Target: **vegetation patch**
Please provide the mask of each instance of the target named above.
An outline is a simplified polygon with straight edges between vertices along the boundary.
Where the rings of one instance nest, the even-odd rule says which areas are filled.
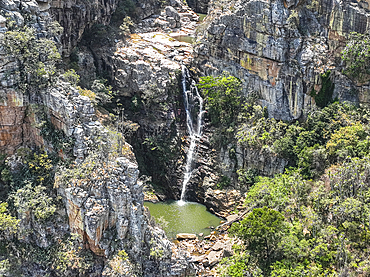
[[[317,94],[313,88],[310,95],[315,99],[315,104],[321,108],[325,107],[331,102],[334,89],[334,84],[330,79],[330,75],[331,71],[329,69],[328,71],[320,75],[321,81],[321,88],[320,90]]]

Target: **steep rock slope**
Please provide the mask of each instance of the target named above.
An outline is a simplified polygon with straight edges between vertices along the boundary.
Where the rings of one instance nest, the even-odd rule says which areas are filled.
[[[41,147],[59,156],[61,162],[56,167],[56,175],[54,184],[46,184],[57,189],[57,195],[53,191],[51,196],[60,198],[64,204],[54,212],[58,215],[48,222],[36,221],[33,209],[29,207],[18,211],[17,216],[20,220],[19,242],[32,244],[42,249],[59,245],[64,235],[76,232],[79,236],[78,245],[93,252],[94,276],[134,276],[138,274],[148,276],[180,275],[188,269],[188,264],[181,254],[171,259],[171,244],[160,229],[149,225],[150,218],[143,206],[142,184],[138,180],[139,173],[136,161],[131,149],[121,134],[108,130],[97,121],[93,104],[88,97],[80,95],[77,88],[65,81],[65,77],[54,75],[55,79],[36,85],[30,81],[34,72],[22,79],[22,71],[26,64],[21,52],[8,53],[3,46],[0,55],[1,68],[0,107],[0,153],[8,155],[6,166],[11,169],[19,167],[18,149]],[[7,36],[17,34],[26,38],[30,45],[41,44],[47,38],[51,45],[68,56],[82,34],[84,29],[94,22],[107,23],[115,7],[115,2],[89,3],[85,6],[74,3],[53,1],[50,6],[48,2],[22,1],[1,1],[0,30],[1,44]],[[47,274],[61,276],[56,268],[39,264],[35,261],[19,265],[25,276],[33,276]],[[53,28],[60,28],[54,23],[50,12],[66,27],[63,34],[54,33]],[[41,61],[49,65],[37,52],[37,58],[31,62],[37,64]],[[120,250],[129,255],[124,259],[116,255]],[[156,251],[161,254],[152,258],[150,251]],[[128,272],[120,272],[117,268],[117,258],[120,268]],[[76,273],[72,268],[68,275],[73,277]],[[64,148],[68,141],[69,150]],[[21,50],[35,50],[26,47]]]
[[[209,16],[199,31],[200,36],[195,48],[196,56],[196,66],[206,75],[218,73],[226,70],[243,81],[244,91],[246,95],[253,91],[258,93],[262,105],[267,107],[269,116],[279,119],[288,120],[297,119],[313,107],[314,100],[311,96],[318,92],[322,84],[320,74],[331,70],[330,78],[335,85],[332,97],[347,101],[368,103],[368,85],[356,84],[341,73],[340,53],[350,32],[365,32],[368,28],[370,22],[369,18],[368,3],[363,1],[355,2],[344,1],[340,2],[323,0],[299,2],[289,1],[213,1],[210,7]]]

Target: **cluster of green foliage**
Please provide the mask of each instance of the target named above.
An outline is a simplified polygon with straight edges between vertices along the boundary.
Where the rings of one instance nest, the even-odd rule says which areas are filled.
[[[26,148],[17,150],[16,159],[4,160],[0,168],[0,183],[8,188],[1,193],[0,214],[0,268],[1,274],[14,274],[11,276],[19,276],[23,275],[21,268],[35,263],[44,268],[53,269],[55,276],[74,276],[78,274],[85,273],[91,268],[92,258],[88,251],[81,249],[81,240],[76,238],[48,238],[53,242],[49,247],[41,248],[32,243],[26,242],[22,239],[33,235],[32,226],[39,225],[45,227],[56,220],[55,212],[61,204],[53,189],[54,179],[54,168],[58,159],[41,149],[33,151]],[[22,228],[18,227],[21,222]],[[31,225],[31,229],[26,228]]]
[[[206,117],[210,120],[211,124],[215,127],[214,133],[212,136],[211,141],[214,147],[220,148],[234,141],[234,134],[241,118],[241,114],[243,110],[243,104],[246,100],[241,95],[241,81],[225,72],[223,75],[215,77],[211,76],[201,77],[198,86],[205,100]]]
[[[9,214],[8,209],[7,210],[8,204],[5,202],[1,202],[0,205],[0,238],[3,239],[8,237],[11,235],[16,233],[18,229],[19,220]]]
[[[328,71],[320,75],[321,81],[321,87],[318,93],[317,94],[313,88],[310,95],[315,99],[315,101],[316,105],[322,108],[326,107],[330,102],[331,102],[334,89],[334,84],[330,79],[330,75],[331,71],[329,69]]]
[[[348,157],[363,157],[370,153],[368,120],[370,119],[368,111],[364,108],[360,108],[346,104],[333,103],[322,109],[309,114],[306,120],[302,122],[296,122],[291,124],[273,119],[265,118],[262,114],[262,108],[255,105],[250,105],[247,115],[245,123],[241,125],[236,136],[240,144],[246,148],[267,149],[271,152],[279,155],[289,161],[289,166],[298,167],[305,178],[314,178],[319,177],[330,164],[343,161]]]
[[[224,73],[223,75],[218,77],[208,76],[200,78],[198,85],[206,99],[206,109],[209,117],[213,125],[217,126],[222,125],[229,125],[235,124],[238,114],[240,110],[242,100],[240,95],[241,84],[240,80],[228,74]]]
[[[24,272],[22,268],[35,266],[35,263],[40,269],[44,269],[48,274],[44,276],[83,276],[91,270],[94,260],[94,258],[90,251],[82,248],[81,239],[79,235],[75,234],[70,234],[58,239],[50,246],[43,248],[28,242],[28,243],[13,239],[5,242],[4,241],[0,242],[0,258],[4,253],[6,257],[5,262],[5,267],[1,268],[2,264],[0,262],[0,270],[3,270],[4,276],[24,276]]]
[[[24,148],[18,150],[17,154],[19,161],[16,169],[10,169],[9,164],[5,162],[1,172],[1,182],[5,184],[7,188],[7,190],[3,192],[1,200],[10,203],[13,213],[20,215],[29,214],[36,220],[41,222],[46,220],[52,216],[56,209],[57,202],[54,196],[52,198],[52,187],[54,176],[54,165],[58,159],[51,159],[45,151],[41,150],[33,152],[28,149]]]
[[[345,272],[349,272],[354,276],[367,276],[370,272],[368,261],[370,236],[370,203],[368,199],[370,188],[367,180],[370,176],[370,156],[362,158],[351,158],[339,165],[332,166],[329,170],[326,183],[319,181],[314,182],[305,180],[297,170],[292,171],[270,178],[260,178],[258,182],[250,188],[245,201],[245,205],[250,211],[240,223],[233,224],[229,232],[244,242],[235,248],[235,256],[225,259],[222,271],[225,276],[247,276],[251,274],[255,276],[339,276]]]
[[[53,169],[54,165],[57,161],[57,157],[50,157],[44,150],[40,150],[32,151],[26,148],[22,148],[17,151],[18,162],[16,168],[10,169],[9,165],[6,161],[4,164],[1,173],[1,182],[8,184],[9,189],[8,194],[3,195],[3,200],[6,200],[6,198],[10,192],[14,192],[21,188],[30,183],[36,185],[46,186],[51,189],[53,183],[54,175]]]
[[[370,38],[369,34],[362,34],[353,32],[350,37],[350,41],[348,42],[346,46],[341,53],[342,55],[342,60],[344,61],[345,65],[344,73],[347,74],[353,78],[357,79],[362,82],[367,80],[370,73]]]

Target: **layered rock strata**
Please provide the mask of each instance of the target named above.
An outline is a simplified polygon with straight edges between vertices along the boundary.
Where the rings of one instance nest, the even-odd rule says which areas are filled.
[[[331,69],[331,79],[335,84],[333,96],[343,100],[355,102],[366,102],[368,93],[365,86],[358,87],[355,83],[341,73],[340,53],[350,32],[365,32],[369,24],[369,13],[366,2],[337,2],[323,0],[321,1],[296,2],[288,1],[235,1],[231,3],[215,1],[211,4],[208,17],[200,28],[200,36],[195,50],[196,54],[196,65],[205,75],[218,74],[226,70],[243,81],[244,93],[257,92],[260,96],[260,103],[268,109],[269,116],[279,119],[288,120],[296,119],[303,115],[314,106],[314,100],[311,96],[313,90],[317,93],[321,87],[320,74]],[[350,92],[359,91],[358,97]]]
[[[148,216],[144,215],[142,186],[138,179],[139,171],[130,145],[126,143],[122,135],[104,128],[97,120],[94,107],[88,97],[80,95],[78,90],[62,78],[51,86],[28,94],[20,92],[17,88],[17,76],[8,73],[17,69],[17,64],[1,48],[0,57],[1,68],[0,105],[0,152],[12,155],[20,146],[43,146],[50,152],[58,153],[62,159],[74,158],[74,165],[65,167],[59,166],[54,185],[66,208],[56,211],[58,220],[45,225],[38,225],[27,210],[19,213],[21,230],[28,229],[27,234],[20,239],[37,245],[42,248],[50,246],[54,239],[61,238],[66,233],[76,233],[80,235],[81,245],[107,261],[112,255],[120,250],[126,251],[138,272],[148,276],[183,275],[189,266],[186,259],[181,260],[181,265],[176,265],[176,261],[171,259],[171,244],[160,229],[148,225]],[[58,37],[53,37],[57,45],[67,56],[81,36],[85,28],[97,22],[106,24],[117,3],[115,1],[83,3],[75,2],[60,2],[10,1],[1,1],[2,14],[21,28],[25,23],[35,28],[37,37],[49,37],[48,24],[52,22],[51,12],[65,28],[62,40]],[[69,156],[42,135],[43,121],[48,120],[56,130],[62,131],[67,138],[73,138],[73,149]],[[7,30],[5,17],[0,16],[0,40]],[[158,82],[166,86],[167,76],[175,69],[168,65],[170,69]],[[151,250],[156,248],[160,249],[161,256],[150,257]],[[109,271],[107,263],[105,272]]]

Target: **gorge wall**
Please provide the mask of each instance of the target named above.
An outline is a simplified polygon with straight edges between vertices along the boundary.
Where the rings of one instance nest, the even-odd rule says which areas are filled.
[[[321,87],[320,74],[331,69],[331,79],[335,84],[333,97],[345,101],[368,103],[368,85],[356,84],[341,73],[341,64],[340,53],[345,45],[346,40],[351,32],[364,32],[368,29],[369,21],[368,3],[363,1],[356,2],[314,1],[297,2],[287,1],[234,1],[230,3],[219,1],[213,1],[209,10],[209,15],[198,32],[199,36],[195,48],[196,57],[195,62],[196,67],[205,75],[221,73],[224,69],[243,81],[245,95],[256,91],[260,97],[260,103],[268,109],[269,116],[279,119],[288,120],[297,119],[304,115],[316,105],[312,96],[313,89],[317,93]],[[358,90],[358,95],[352,92]]]
[[[144,272],[144,276],[185,276],[189,270],[188,260],[182,255],[172,255],[172,245],[160,229],[153,225],[143,205],[143,184],[139,181],[138,160],[143,173],[162,186],[157,189],[158,196],[179,199],[188,141],[185,127],[182,94],[180,90],[181,64],[188,65],[195,79],[201,75],[218,75],[226,70],[241,80],[245,97],[256,92],[259,104],[267,108],[268,117],[285,120],[299,120],[316,108],[315,97],[322,87],[321,74],[330,71],[330,80],[335,84],[332,98],[359,104],[369,104],[369,85],[355,82],[343,74],[340,53],[352,31],[365,33],[369,27],[369,3],[365,1],[337,2],[333,0],[291,1],[187,1],[196,12],[209,13],[204,22],[198,26],[198,16],[181,1],[121,1],[116,0],[96,1],[23,1],[1,0],[0,41],[4,38],[6,32],[28,26],[35,28],[35,37],[53,40],[59,52],[67,61],[73,51],[77,53],[79,70],[90,88],[96,74],[104,75],[117,92],[113,102],[98,111],[89,97],[81,95],[81,90],[60,76],[46,87],[32,87],[26,94],[19,89],[19,60],[5,52],[4,46],[0,51],[0,153],[10,156],[9,165],[17,160],[17,149],[43,147],[64,161],[74,160],[71,165],[57,165],[53,196],[59,196],[63,204],[58,209],[59,219],[47,225],[36,222],[30,208],[18,214],[21,224],[32,231],[21,235],[19,239],[45,249],[68,233],[80,234],[80,245],[92,253],[97,271],[105,276],[132,276]],[[270,176],[283,171],[288,161],[266,150],[244,149],[236,143],[214,149],[211,140],[213,129],[207,121],[205,131],[199,142],[192,180],[189,185],[188,199],[199,201],[225,216],[241,202],[244,190],[236,186],[226,189],[219,188],[220,178],[224,176],[236,180],[236,169],[256,167],[263,176]],[[121,3],[134,6],[135,16],[133,26],[127,26],[132,34],[123,34],[110,30],[97,40],[95,27],[107,26]],[[65,149],[45,135],[45,122],[74,142],[70,149]],[[104,127],[100,121],[118,107],[122,108],[118,114],[122,119],[114,122],[114,131]],[[178,35],[194,35],[195,27],[197,39],[195,45],[175,40]],[[54,19],[63,27],[63,33],[53,32]],[[118,261],[127,272],[116,273],[114,263]],[[124,259],[117,253],[123,249],[131,259]],[[57,274],[49,267],[37,272]],[[230,151],[235,151],[235,157],[231,158]]]
[[[94,258],[92,271],[99,276],[134,276],[138,274],[148,276],[180,276],[189,271],[188,264],[181,253],[172,259],[171,244],[165,236],[162,230],[149,224],[152,220],[143,205],[142,183],[138,181],[138,167],[131,147],[122,135],[103,126],[97,119],[95,108],[89,97],[80,95],[81,89],[66,81],[67,77],[61,75],[38,85],[31,82],[31,77],[22,78],[22,71],[27,65],[22,52],[15,54],[7,52],[6,47],[1,47],[0,126],[0,153],[8,155],[4,165],[15,173],[23,162],[19,149],[45,149],[49,155],[59,155],[60,162],[55,167],[55,182],[47,185],[57,190],[48,190],[52,197],[62,200],[63,205],[57,207],[54,217],[45,223],[37,220],[33,209],[29,207],[15,213],[20,220],[19,243],[27,243],[40,250],[58,246],[62,242],[61,238],[71,233],[79,234],[78,247],[85,249],[89,249]],[[25,1],[0,1],[1,43],[11,35],[25,36],[25,40],[29,45],[40,44],[46,40],[60,52],[64,57],[68,57],[86,30],[94,24],[107,24],[117,5],[117,1],[73,2],[57,1],[47,2]],[[25,276],[49,274],[61,276],[56,268],[42,265],[32,261],[10,269]],[[154,0],[147,3],[141,3],[137,10],[146,9],[140,16],[145,17],[162,5]],[[32,63],[38,64],[37,57],[47,66],[49,61],[36,53]],[[57,20],[64,29],[62,33],[54,33],[54,28],[61,30],[53,20]],[[153,257],[150,251],[158,251],[158,256]],[[176,69],[169,66],[169,76]],[[77,272],[68,271],[68,276],[74,276]],[[20,50],[34,51],[28,46]],[[120,251],[129,256],[117,256]],[[8,181],[1,179],[1,187]],[[165,75],[160,83],[168,81]],[[69,149],[64,148],[68,144]]]

